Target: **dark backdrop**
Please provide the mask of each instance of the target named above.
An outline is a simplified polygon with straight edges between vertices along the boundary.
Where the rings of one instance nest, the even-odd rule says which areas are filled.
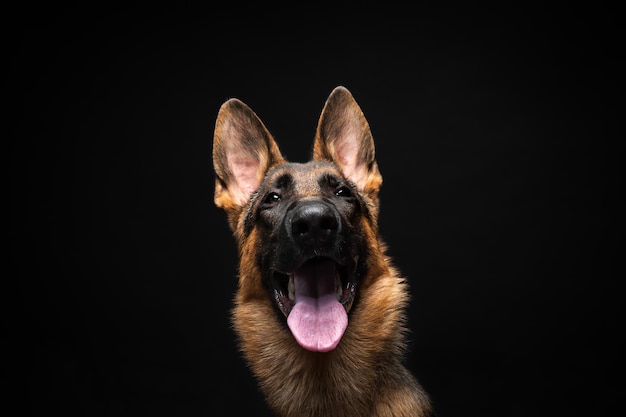
[[[297,12],[222,5],[221,11],[155,5],[149,7],[21,8],[4,16],[16,26],[5,32],[5,116],[9,161],[8,262],[6,272],[5,344],[15,353],[5,360],[17,372],[4,373],[22,410],[41,414],[115,416],[269,415],[250,375],[236,349],[228,317],[236,281],[235,248],[223,213],[213,206],[212,133],[219,105],[231,96],[244,100],[263,119],[290,160],[308,160],[317,119],[328,93],[337,85],[349,87],[371,124],[384,183],[381,195],[381,232],[399,269],[410,281],[412,297],[408,320],[412,330],[407,363],[430,394],[440,417],[602,415],[622,389],[610,380],[617,373],[611,360],[619,350],[617,316],[624,308],[617,287],[617,255],[623,252],[622,219],[611,216],[624,187],[620,177],[622,146],[613,127],[617,117],[615,71],[618,61],[616,12],[566,8],[439,9],[416,7],[338,11],[327,5]]]

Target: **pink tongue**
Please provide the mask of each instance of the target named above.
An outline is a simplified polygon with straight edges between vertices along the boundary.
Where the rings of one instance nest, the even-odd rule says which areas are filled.
[[[288,317],[287,322],[290,329],[297,342],[304,348],[311,351],[327,352],[335,348],[343,335],[348,323],[347,314],[344,308],[337,299],[335,285],[335,263],[329,260],[319,262],[309,263],[298,270],[294,275],[295,297],[295,304]]]

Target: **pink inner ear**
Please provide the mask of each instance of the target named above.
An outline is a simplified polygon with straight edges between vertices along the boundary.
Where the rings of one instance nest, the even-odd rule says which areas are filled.
[[[228,158],[228,163],[236,182],[236,188],[233,187],[231,191],[238,205],[242,205],[246,203],[253,192],[257,189],[260,184],[260,180],[259,175],[261,163],[260,161],[250,155],[242,154],[229,153]]]
[[[344,174],[347,178],[361,188],[365,179],[365,170],[359,159],[359,142],[356,133],[352,132],[348,132],[336,142],[335,150],[338,162]]]

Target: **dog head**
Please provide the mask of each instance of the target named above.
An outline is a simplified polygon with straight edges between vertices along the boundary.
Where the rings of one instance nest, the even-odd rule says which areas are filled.
[[[315,135],[312,160],[303,164],[286,161],[271,134],[256,114],[244,103],[234,98],[225,102],[219,110],[214,133],[213,160],[216,177],[214,202],[226,211],[229,224],[237,241],[240,257],[239,302],[266,296],[279,317],[283,317],[296,340],[303,348],[314,351],[329,351],[337,346],[348,324],[349,315],[363,281],[372,265],[362,261],[369,258],[373,242],[377,242],[378,194],[382,181],[375,158],[373,138],[368,124],[360,108],[349,91],[340,85],[331,92],[321,113]]]

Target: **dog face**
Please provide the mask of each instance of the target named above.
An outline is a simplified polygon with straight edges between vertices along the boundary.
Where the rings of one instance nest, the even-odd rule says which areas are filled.
[[[358,301],[360,288],[368,285],[368,277],[377,275],[370,270],[377,264],[372,246],[377,243],[378,192],[382,182],[374,156],[374,145],[369,126],[361,110],[347,89],[338,86],[328,98],[320,116],[313,145],[313,159],[306,163],[286,162],[268,130],[252,110],[239,100],[231,99],[222,105],[218,115],[214,137],[213,160],[216,173],[215,203],[226,210],[230,225],[238,244],[241,262],[238,300],[242,302],[264,296],[270,304],[278,321],[287,325],[298,344],[306,350],[324,352],[335,349],[347,328],[352,307]]]
[[[349,312],[354,300],[360,274],[357,268],[359,258],[363,258],[367,249],[366,240],[357,231],[361,217],[367,212],[365,203],[353,186],[333,164],[325,162],[310,162],[306,164],[283,164],[271,170],[253,198],[244,219],[244,233],[251,232],[253,225],[258,228],[257,240],[260,245],[258,262],[262,269],[264,285],[271,295],[280,313],[286,317],[289,328],[300,345],[308,350],[327,351],[335,348],[347,326]]]

